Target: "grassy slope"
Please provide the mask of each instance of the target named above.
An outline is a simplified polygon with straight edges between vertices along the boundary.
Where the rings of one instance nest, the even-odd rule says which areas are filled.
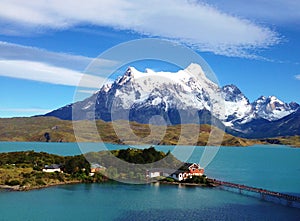
[[[273,138],[262,139],[263,142],[266,142],[272,144],[287,145],[296,147],[300,147],[300,136],[285,136],[281,137]]]
[[[46,132],[50,133],[51,138],[51,142],[76,142],[95,142],[100,141],[98,133],[100,134],[102,141],[106,142],[123,144],[121,143],[133,144],[144,143],[155,144],[174,145],[178,144],[185,145],[206,145],[209,137],[210,137],[211,127],[208,125],[201,125],[200,132],[198,125],[182,125],[170,126],[166,128],[166,133],[164,133],[164,127],[160,126],[151,126],[151,128],[147,125],[131,122],[130,126],[133,131],[133,134],[128,128],[128,122],[124,121],[110,122],[97,121],[98,132],[95,128],[95,124],[90,121],[79,121],[74,123],[75,125],[77,135],[75,139],[73,124],[71,121],[66,121],[51,117],[31,117],[29,118],[4,118],[0,119],[0,141],[45,141],[44,135]],[[235,137],[228,134],[224,134],[222,145],[225,146],[247,146],[262,143],[260,140],[252,140]],[[294,143],[300,144],[299,138],[285,138],[283,144],[294,145]],[[217,144],[218,136],[214,139],[212,135],[210,145]],[[215,128],[217,134],[222,134],[222,132]],[[181,140],[177,140],[179,136]]]
[[[279,139],[281,143],[285,145],[289,145],[297,147],[300,147],[300,136],[294,136],[292,137],[283,137]]]
[[[93,182],[98,181],[88,176],[81,169],[86,167],[82,162],[85,158],[80,158],[77,156],[69,156],[65,157],[41,152],[40,153],[32,151],[26,151],[24,152],[18,152],[0,153],[0,188],[8,188],[18,190],[26,190],[43,187],[60,184],[70,183],[89,182],[87,181]],[[55,163],[57,163],[65,165],[65,173],[48,173],[42,172],[43,165],[49,165]],[[72,171],[68,173],[67,164],[69,169],[71,164],[72,167]],[[74,167],[79,172],[74,173]]]

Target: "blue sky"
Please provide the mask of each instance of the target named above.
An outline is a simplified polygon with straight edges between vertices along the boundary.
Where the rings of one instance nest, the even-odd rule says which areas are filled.
[[[286,102],[296,101],[300,103],[299,93],[300,79],[300,2],[287,0],[256,0],[250,1],[221,0],[199,1],[169,0],[161,1],[155,0],[146,2],[121,0],[100,1],[92,0],[62,1],[54,0],[50,1],[42,0],[23,1],[19,0],[0,0],[0,117],[28,116],[42,114],[72,102],[75,90],[84,70],[93,59],[106,50],[126,41],[150,37],[175,41],[193,49],[203,57],[214,71],[221,85],[236,84],[248,98],[253,101],[262,95],[274,95]],[[101,59],[98,64],[103,73],[109,71],[112,64],[119,61]],[[86,83],[87,88],[91,86],[96,88],[95,83],[102,77],[90,75]],[[154,63],[149,62],[149,67],[157,70],[161,67],[153,67]]]

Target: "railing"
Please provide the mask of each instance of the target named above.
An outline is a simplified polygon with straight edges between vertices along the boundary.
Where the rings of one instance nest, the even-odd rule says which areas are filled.
[[[266,195],[286,200],[288,205],[292,204],[290,203],[292,202],[296,202],[300,203],[300,197],[282,193],[268,190],[260,188],[253,187],[239,184],[232,183],[230,182],[222,181],[214,179],[210,179],[212,183],[216,184],[217,185],[228,187],[251,192],[255,192],[261,194],[261,196],[263,199]]]

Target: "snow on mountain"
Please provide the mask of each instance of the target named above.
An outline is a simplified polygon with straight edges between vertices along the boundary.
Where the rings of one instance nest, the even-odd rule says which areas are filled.
[[[240,120],[243,119],[245,120],[251,113],[252,108],[249,102],[249,101],[239,89],[234,85],[227,85],[221,88],[222,94],[223,100],[224,98],[225,108],[225,114],[221,119],[224,124],[229,127],[232,127],[235,122]]]
[[[193,108],[200,109],[204,108],[209,110],[211,107],[209,96],[212,96],[218,88],[216,84],[207,79],[201,67],[195,64],[191,64],[188,68],[174,73],[170,72],[155,72],[147,68],[145,72],[140,72],[133,67],[129,67],[124,75],[112,84],[113,85],[103,87],[101,91],[109,94],[113,94],[118,103],[114,102],[114,105],[121,106],[125,109],[130,109],[133,104],[138,105],[136,104],[147,105],[157,105],[165,102],[167,111],[168,107],[183,109]],[[196,76],[202,76],[196,80]]]
[[[131,108],[139,109],[139,110],[151,107],[163,108],[165,112],[171,109],[190,110],[188,109],[204,110],[208,110],[216,117],[222,121],[225,126],[233,127],[237,124],[243,124],[251,121],[254,119],[261,118],[269,120],[274,120],[293,112],[297,108],[292,108],[288,105],[277,99],[271,97],[269,105],[262,100],[258,100],[251,104],[246,96],[234,85],[227,85],[221,88],[215,83],[208,79],[202,69],[198,64],[191,64],[185,69],[174,73],[170,72],[156,72],[150,69],[146,69],[146,72],[140,72],[133,67],[129,67],[124,75],[110,85],[105,86],[101,89],[116,101],[107,106],[116,110],[121,107],[128,110]]]
[[[240,128],[239,125],[248,124],[255,120],[264,119],[270,121],[278,120],[296,111],[300,106],[296,103],[286,104],[274,96],[266,97],[261,97],[251,104],[247,98],[235,85],[227,85],[221,88],[206,76],[200,65],[191,63],[186,69],[175,72],[156,72],[148,68],[143,72],[139,71],[133,67],[129,67],[124,74],[113,82],[102,87],[97,93],[83,101],[69,105],[47,114],[47,116],[61,116],[65,119],[72,118],[72,107],[73,109],[73,118],[78,119],[89,119],[93,117],[107,121],[119,119],[127,119],[147,123],[151,116],[156,115],[160,115],[173,120],[172,122],[180,122],[180,116],[175,115],[177,110],[184,111],[187,118],[195,118],[195,113],[205,112],[220,120],[224,125],[233,129]]]
[[[266,96],[262,96],[252,103],[252,105],[253,109],[256,114],[257,117],[272,121],[280,119],[296,111],[299,107],[300,106],[295,103],[288,104],[283,102],[274,96],[264,97]]]

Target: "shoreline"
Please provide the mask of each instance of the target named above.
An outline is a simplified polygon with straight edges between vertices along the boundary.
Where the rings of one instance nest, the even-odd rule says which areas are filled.
[[[219,184],[212,182],[208,184],[192,183],[184,183],[184,182],[182,183],[177,181],[173,182],[165,181],[158,181],[157,183],[165,185],[169,185],[188,186],[203,187],[212,188],[220,186]],[[212,180],[210,179],[208,178],[208,180]]]
[[[4,185],[0,185],[0,191],[6,191],[11,192],[9,191],[18,192],[23,192],[35,190],[44,189],[52,187],[66,185],[78,184],[82,184],[85,182],[79,181],[65,181],[67,182],[55,183],[48,184],[41,186],[37,186],[29,187],[17,185],[15,186]]]
[[[36,186],[30,187],[22,186],[16,185],[18,186],[0,185],[0,191],[4,191],[11,192],[9,191],[16,192],[25,192],[29,191],[36,190],[44,189],[52,187],[66,185],[85,184],[102,184],[107,183],[110,181],[102,182],[98,182],[100,183],[94,182],[94,183],[79,181],[69,181],[65,182],[48,184],[41,186]],[[183,183],[176,181],[172,182],[166,181],[155,181],[157,182],[144,183],[140,185],[144,185],[154,184],[171,185],[186,186],[193,187],[199,187],[212,188],[220,186],[219,184],[213,182],[209,185],[205,184],[191,183]],[[121,182],[117,182],[115,183],[119,183]],[[126,183],[129,184],[131,183]]]

